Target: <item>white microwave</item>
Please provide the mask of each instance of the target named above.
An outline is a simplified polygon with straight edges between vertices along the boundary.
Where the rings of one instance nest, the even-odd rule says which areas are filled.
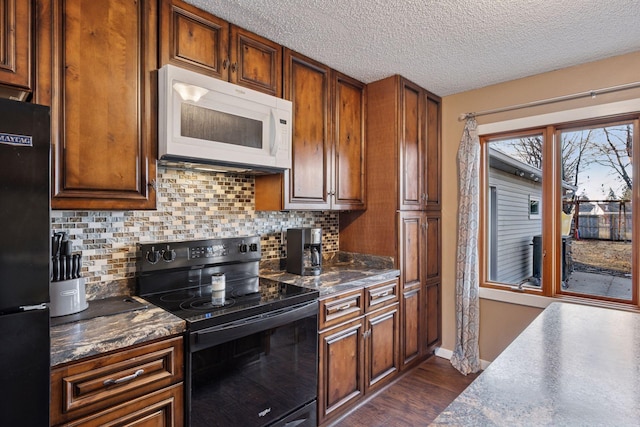
[[[201,165],[216,170],[255,173],[270,173],[291,169],[292,102],[171,65],[165,65],[159,71],[158,81],[159,89],[159,109],[158,156],[161,161],[168,164],[176,163],[186,166]]]

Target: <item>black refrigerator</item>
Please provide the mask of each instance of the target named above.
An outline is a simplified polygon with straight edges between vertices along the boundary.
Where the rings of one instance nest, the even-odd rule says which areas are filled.
[[[50,234],[50,113],[48,107],[4,99],[0,99],[0,226],[3,230],[0,234],[0,420],[1,426],[49,426],[50,378],[49,292],[51,239]]]

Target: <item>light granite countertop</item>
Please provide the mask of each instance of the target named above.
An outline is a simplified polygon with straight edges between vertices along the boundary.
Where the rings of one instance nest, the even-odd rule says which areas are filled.
[[[640,425],[640,314],[631,312],[556,302],[545,309],[463,393],[446,408],[431,425],[482,426],[627,426]]]
[[[51,366],[54,367],[69,362],[150,341],[185,332],[185,321],[145,301],[138,299],[144,302],[147,308],[123,313],[99,317],[51,327],[50,331],[51,345]],[[89,301],[89,304],[100,304],[100,300]]]

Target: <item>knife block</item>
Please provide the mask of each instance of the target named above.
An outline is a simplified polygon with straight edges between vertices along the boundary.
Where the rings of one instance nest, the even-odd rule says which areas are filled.
[[[86,309],[88,306],[86,299],[85,278],[78,278],[67,280],[50,282],[50,316],[55,317],[78,313]]]

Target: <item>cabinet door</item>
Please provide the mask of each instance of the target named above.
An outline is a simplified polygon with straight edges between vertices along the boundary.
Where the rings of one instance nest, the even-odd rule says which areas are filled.
[[[441,341],[441,286],[440,282],[428,284],[425,289],[426,307],[426,329],[425,352],[431,352]]]
[[[441,105],[440,98],[427,93],[426,102],[426,157],[425,190],[426,210],[441,210],[441,133],[440,129],[441,115]]]
[[[0,85],[7,85],[27,90],[31,90],[32,79],[31,72],[32,56],[32,10],[31,1],[25,0],[0,0]]]
[[[333,81],[333,125],[334,129],[333,148],[331,156],[333,184],[331,188],[332,208],[340,210],[360,210],[365,209],[365,120],[364,116],[366,109],[365,102],[366,96],[364,84],[335,71]]]
[[[228,80],[229,76],[229,22],[210,14],[180,0],[162,0],[162,5],[160,13],[160,44],[161,66],[169,63],[193,70],[219,79]]]
[[[413,365],[413,363],[419,361],[422,354],[424,340],[423,333],[425,327],[423,294],[424,278],[424,234],[425,230],[424,213],[417,211],[400,212],[400,223],[399,230],[401,285],[402,290],[401,307],[401,322],[403,334],[401,340],[401,361],[403,369]]]
[[[155,209],[156,194],[154,189],[156,148],[156,85],[152,73],[157,67],[157,2],[152,0],[113,0],[105,3],[92,0],[38,0],[38,75],[35,102],[51,106],[53,159],[52,209]]]
[[[399,356],[399,319],[398,302],[393,305],[369,314],[365,317],[365,336],[366,354],[367,358],[365,363],[367,392],[372,391],[389,382],[400,369]]]
[[[285,208],[322,209],[329,209],[330,163],[331,146],[329,131],[330,109],[329,105],[330,95],[330,69],[326,66],[289,50],[285,50],[285,98],[293,102],[293,132],[292,143],[293,159],[290,174],[284,173],[289,179],[288,194],[285,194]]]
[[[231,60],[229,81],[245,87],[280,97],[282,96],[282,47],[276,43],[241,28],[231,25],[230,61]]]
[[[426,279],[427,283],[434,281],[439,281],[441,277],[441,217],[439,213],[429,213],[426,217],[426,239],[425,243],[426,251]]]
[[[400,134],[399,138],[400,160],[400,194],[399,206],[400,210],[420,210],[424,205],[423,175],[424,171],[424,141],[423,136],[424,105],[423,90],[418,86],[404,79],[401,79],[400,96]]]
[[[318,399],[319,424],[334,416],[348,409],[350,405],[364,394],[364,378],[363,365],[364,361],[363,330],[363,320],[359,319],[319,334],[319,361],[320,367]]]

